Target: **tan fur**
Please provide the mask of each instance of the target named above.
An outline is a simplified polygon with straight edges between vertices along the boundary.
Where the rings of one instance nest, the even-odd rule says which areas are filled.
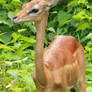
[[[13,20],[16,23],[24,22],[29,21],[35,21],[36,23],[37,32],[37,36],[36,41],[37,39],[36,48],[36,61],[35,59],[36,68],[35,72],[33,74],[33,78],[35,83],[38,90],[38,92],[67,92],[67,89],[76,86],[74,85],[79,85],[76,87],[79,87],[79,92],[86,92],[85,74],[86,64],[86,60],[83,47],[80,44],[74,37],[70,36],[56,36],[48,47],[44,52],[43,48],[44,49],[45,29],[47,24],[48,16],[48,11],[46,10],[49,5],[51,4],[53,5],[58,0],[54,1],[56,0],[49,1],[51,0],[34,0],[28,3],[23,6],[23,10],[15,16],[17,16],[17,18]],[[36,16],[32,16],[28,15],[28,9],[32,8],[35,5],[39,5],[40,13]]]
[[[70,36],[59,36],[55,37],[51,44],[47,49],[44,54],[44,66],[45,72],[47,79],[47,85],[45,86],[41,86],[41,84],[39,84],[39,83],[36,79],[36,73],[35,75],[36,85],[39,91],[40,92],[66,92],[68,88],[70,88],[78,84],[80,85],[80,92],[86,92],[86,86],[85,82],[86,82],[85,78],[86,60],[83,48],[76,40],[76,39]],[[40,91],[41,90],[43,91]]]

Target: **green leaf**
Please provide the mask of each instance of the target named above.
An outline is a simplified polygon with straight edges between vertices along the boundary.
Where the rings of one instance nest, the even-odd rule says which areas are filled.
[[[12,66],[13,63],[8,61],[5,61],[5,64],[9,65],[7,66]]]
[[[23,70],[19,70],[15,69],[16,70],[10,69],[12,70],[8,70],[7,73],[16,72],[23,72]]]
[[[70,15],[72,14],[69,14],[63,11],[60,11],[58,14],[58,18],[59,26],[63,26],[67,21],[68,23],[68,20],[70,20],[72,16]]]
[[[27,30],[28,29],[18,29],[18,32],[23,32]]]
[[[12,88],[12,92],[23,92],[23,88]]]
[[[92,78],[92,74],[90,72],[87,76],[86,74],[86,78],[89,80],[91,80]]]
[[[92,87],[87,87],[87,92],[92,92]]]
[[[15,50],[10,47],[6,45],[0,44],[0,49],[10,50],[14,51]]]
[[[4,0],[0,0],[0,4],[6,4],[6,1]]]
[[[20,39],[27,42],[31,43],[35,43],[37,41],[35,39],[22,36],[21,37]]]
[[[12,59],[11,55],[10,54],[6,54],[5,57],[7,59],[11,61]]]
[[[4,44],[4,42],[0,37],[0,42],[3,42]]]
[[[92,39],[92,32],[90,33],[85,37],[88,39]]]
[[[87,23],[83,23],[85,24],[81,24],[76,30],[76,32],[82,30],[83,30],[89,27],[89,24]]]
[[[81,20],[85,18],[85,11],[80,11],[80,12],[72,17],[75,19],[80,19]]]
[[[13,39],[9,42],[8,43],[8,44],[13,43],[15,43],[21,36],[21,34],[18,34],[14,32],[12,35]]]
[[[88,64],[87,66],[86,64],[86,68],[92,68],[92,64]]]
[[[49,27],[48,30],[49,31],[53,32],[54,33],[55,33],[55,29],[53,27]]]
[[[92,72],[92,68],[87,68],[86,71],[91,72]]]
[[[13,17],[13,12],[9,11],[8,14],[8,16],[11,20]]]
[[[75,0],[71,1],[71,2],[67,4],[67,8],[68,7],[72,5],[77,4],[78,0]]]
[[[12,0],[12,3],[16,4],[17,6],[21,6],[21,1],[19,0]]]

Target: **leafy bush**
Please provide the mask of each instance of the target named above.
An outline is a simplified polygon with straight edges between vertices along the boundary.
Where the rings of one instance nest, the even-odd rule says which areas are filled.
[[[35,41],[35,39],[36,29],[34,25],[34,23],[24,23],[16,25],[13,25],[11,20],[13,16],[14,15],[18,12],[20,11],[21,7],[24,3],[31,1],[29,0],[0,0],[0,92],[36,92],[36,89],[33,81],[32,80],[32,73],[34,69],[35,51],[34,52],[35,46],[36,39]],[[90,0],[70,0],[68,1],[63,1],[54,8],[50,10],[49,18],[48,23],[46,30],[46,34],[45,45],[46,48],[48,46],[55,35],[71,35],[73,36],[84,46],[87,59],[87,74],[86,72],[87,82],[88,92],[91,92],[92,90],[92,33],[91,29],[92,23],[92,1]]]

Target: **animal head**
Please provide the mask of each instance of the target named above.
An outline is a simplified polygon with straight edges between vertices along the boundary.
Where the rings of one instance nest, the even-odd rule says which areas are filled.
[[[13,22],[16,23],[24,22],[31,21],[37,21],[41,20],[42,16],[43,18],[43,13],[44,15],[46,11],[47,12],[50,8],[54,6],[56,2],[50,2],[52,1],[48,2],[48,0],[34,0],[30,1],[30,2],[25,4],[22,6],[22,10],[16,15],[13,17]],[[59,0],[55,0],[57,1]]]

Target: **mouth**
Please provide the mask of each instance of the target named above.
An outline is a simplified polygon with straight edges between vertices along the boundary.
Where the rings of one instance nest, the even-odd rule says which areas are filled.
[[[14,24],[18,24],[20,22],[16,22],[18,21],[12,19],[12,23]]]
[[[18,24],[24,22],[32,22],[36,20],[34,18],[32,21],[32,19],[28,17],[22,18],[15,16],[14,16],[11,21],[12,21],[13,24]]]
[[[13,25],[14,24],[18,24],[22,22],[20,21],[12,20]]]
[[[21,23],[19,22],[21,21],[17,21],[17,16],[14,16],[12,19],[12,23],[15,24]]]

